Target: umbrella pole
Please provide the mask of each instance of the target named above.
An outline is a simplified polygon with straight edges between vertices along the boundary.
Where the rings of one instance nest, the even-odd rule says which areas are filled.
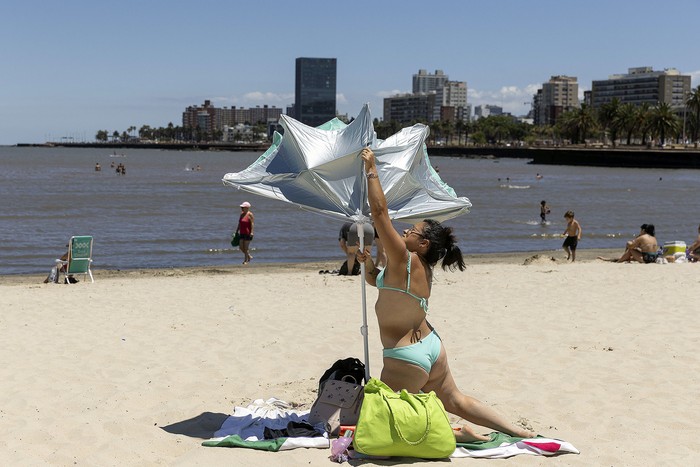
[[[368,340],[367,312],[366,309],[366,284],[365,277],[366,273],[365,266],[365,262],[360,262],[361,274],[362,313],[363,323],[361,329],[361,333],[364,340],[364,353],[365,375],[365,382],[369,381],[370,377],[369,351]],[[364,252],[364,230],[363,223],[358,223],[357,226],[358,226],[357,230],[359,235],[360,250]]]

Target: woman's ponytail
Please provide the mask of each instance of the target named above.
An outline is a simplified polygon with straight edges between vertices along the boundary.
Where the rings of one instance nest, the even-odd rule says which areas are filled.
[[[426,255],[426,260],[432,267],[441,259],[443,270],[451,270],[458,269],[462,271],[466,268],[460,248],[456,245],[456,239],[452,232],[452,228],[444,226],[435,220],[425,218],[424,223],[426,224],[423,232],[424,238],[430,241],[430,247]]]

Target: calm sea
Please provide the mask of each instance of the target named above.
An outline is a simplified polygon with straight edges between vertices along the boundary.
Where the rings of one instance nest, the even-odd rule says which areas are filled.
[[[63,252],[70,235],[94,235],[94,269],[157,268],[241,264],[242,254],[230,246],[230,236],[237,222],[240,202],[250,200],[256,219],[253,262],[268,263],[343,260],[336,238],[341,222],[225,186],[220,182],[225,173],[243,170],[261,154],[255,153],[141,150],[117,151],[117,158],[110,149],[34,148],[0,147],[0,274],[45,273]],[[695,239],[700,221],[699,170],[631,169],[530,165],[526,159],[472,159],[433,157],[442,177],[461,196],[469,197],[473,204],[472,212],[447,222],[455,227],[464,254],[561,249],[564,211],[573,209],[585,232],[579,248],[620,248],[637,233],[642,223],[655,223],[659,242],[682,240],[687,243]],[[539,224],[539,201],[546,200],[552,210],[546,225]],[[111,163],[126,165],[126,175],[116,175]],[[101,173],[93,170],[97,162],[103,167]]]

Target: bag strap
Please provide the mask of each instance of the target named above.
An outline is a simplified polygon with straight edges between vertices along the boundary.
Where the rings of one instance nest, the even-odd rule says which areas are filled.
[[[423,442],[427,437],[430,431],[431,427],[431,417],[430,412],[427,407],[425,402],[420,398],[413,398],[419,401],[424,408],[426,413],[426,429],[421,438],[416,441],[411,441],[406,438],[401,431],[400,428],[396,422],[396,418],[392,410],[390,401],[387,398],[385,393],[381,392],[382,397],[387,405],[392,416],[394,427],[400,439],[406,443],[410,445],[417,445]]]

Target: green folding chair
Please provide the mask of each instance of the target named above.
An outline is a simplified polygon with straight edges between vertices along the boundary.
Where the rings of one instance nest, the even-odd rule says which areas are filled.
[[[94,280],[90,267],[92,262],[92,254],[93,236],[72,236],[69,242],[68,259],[65,261],[58,259],[56,261],[58,267],[64,271],[64,282],[69,284],[68,275],[82,274],[86,277],[88,274],[93,284]]]

